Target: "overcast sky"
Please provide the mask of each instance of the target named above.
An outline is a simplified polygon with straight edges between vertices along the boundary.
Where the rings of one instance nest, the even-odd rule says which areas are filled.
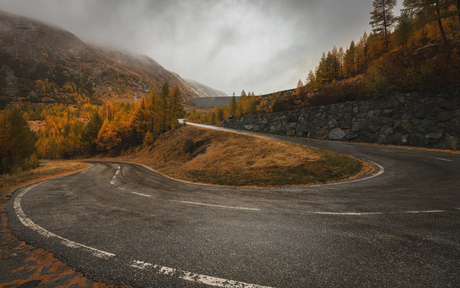
[[[234,92],[239,95],[242,90],[263,94],[296,87],[298,80],[305,81],[308,72],[316,67],[323,52],[331,50],[334,45],[348,47],[352,40],[358,40],[365,31],[370,32],[370,13],[373,9],[371,0],[195,0],[0,0],[0,10],[50,22],[68,30],[82,39],[97,44],[119,47],[133,52],[148,55],[167,69],[222,91],[230,95]],[[398,15],[400,5],[394,10]]]

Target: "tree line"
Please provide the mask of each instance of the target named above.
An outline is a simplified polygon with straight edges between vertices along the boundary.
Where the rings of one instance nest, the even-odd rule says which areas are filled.
[[[229,104],[223,107],[216,107],[206,112],[198,112],[194,107],[186,119],[193,122],[208,124],[216,124],[232,116],[239,117],[247,114],[252,115],[257,114],[258,110],[258,104],[260,101],[261,96],[257,97],[255,96],[254,92],[247,93],[243,90],[240,96],[238,101],[234,93]]]
[[[161,136],[165,132],[178,127],[178,119],[184,115],[184,109],[182,105],[182,96],[178,86],[171,89],[167,82],[159,89],[153,88],[148,95],[133,103],[126,103],[121,101],[109,100],[98,106],[88,103],[81,103],[75,107],[64,104],[57,104],[46,106],[39,106],[28,103],[6,110],[0,111],[0,174],[13,173],[28,169],[37,167],[39,158],[47,159],[70,158],[93,155],[97,153],[117,148],[124,149],[141,145],[153,145]],[[31,131],[28,121],[32,121],[36,124],[42,126],[35,132]]]

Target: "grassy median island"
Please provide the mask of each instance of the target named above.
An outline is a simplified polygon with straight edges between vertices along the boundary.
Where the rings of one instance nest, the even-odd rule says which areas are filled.
[[[128,161],[141,163],[151,167],[168,176],[188,181],[221,185],[242,186],[273,186],[296,185],[336,181],[350,178],[366,171],[369,167],[358,160],[342,155],[289,143],[232,133],[199,128],[190,126],[185,126],[165,134],[162,139],[157,141],[157,145],[123,153],[120,158]]]

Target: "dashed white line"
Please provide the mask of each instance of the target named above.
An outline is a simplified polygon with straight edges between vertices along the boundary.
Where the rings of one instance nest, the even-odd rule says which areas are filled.
[[[119,173],[121,168],[118,164],[117,167],[118,165],[118,169],[110,182],[111,185],[114,185],[115,183],[114,181]]]
[[[241,288],[271,288],[267,286],[263,286],[236,281],[220,278],[204,275],[194,273],[172,268],[156,265],[149,263],[135,260],[130,266],[136,268],[143,270],[147,269],[151,269],[158,270],[158,273],[166,275],[179,275],[178,277],[184,280],[216,287]]]
[[[237,207],[227,206],[211,204],[195,202],[185,201],[171,200],[175,202],[180,202],[186,204],[198,205],[205,206],[215,207],[222,208],[230,209],[245,210],[260,211],[260,209],[256,208]]]
[[[445,210],[428,210],[424,211],[410,211],[390,212],[308,212],[306,213],[312,214],[325,215],[346,216],[359,216],[376,215],[397,214],[418,214],[439,213],[444,213],[447,211]],[[459,210],[460,210],[460,208],[453,208]]]
[[[118,189],[126,191],[133,194],[145,197],[147,197],[151,198],[153,196],[149,195],[140,193],[131,191],[121,187],[117,187]]]
[[[73,248],[82,248],[90,251],[90,253],[99,258],[114,257],[115,254],[104,251],[81,244],[67,239],[57,235],[47,230],[36,224],[30,219],[27,217],[23,211],[20,203],[23,196],[31,189],[36,187],[41,184],[37,184],[26,189],[19,194],[16,198],[14,202],[14,209],[17,216],[23,225],[37,232],[41,235],[47,238],[54,237],[58,239],[62,240],[62,244],[68,247]]]
[[[444,210],[430,210],[426,211],[405,211],[401,213],[411,214],[415,214],[432,213],[443,213],[447,211]],[[399,212],[394,212],[397,213]]]
[[[441,158],[433,157],[433,159],[435,159],[448,162],[453,162],[453,160]]]
[[[374,215],[382,215],[385,213],[379,212],[310,212],[310,214],[330,215],[334,215],[353,216],[357,216]]]

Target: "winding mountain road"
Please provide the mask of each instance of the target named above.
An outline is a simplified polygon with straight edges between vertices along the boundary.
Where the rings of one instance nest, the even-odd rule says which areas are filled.
[[[287,141],[349,155],[374,163],[377,168],[376,174],[370,177],[322,185],[276,188],[239,188],[194,184],[167,178],[144,166],[122,162],[94,162],[90,169],[25,187],[17,191],[6,207],[10,228],[20,237],[63,257],[69,265],[96,277],[112,279],[124,284],[147,287],[412,287],[460,287],[460,155],[440,152],[382,146],[323,141],[256,134],[260,136]]]

